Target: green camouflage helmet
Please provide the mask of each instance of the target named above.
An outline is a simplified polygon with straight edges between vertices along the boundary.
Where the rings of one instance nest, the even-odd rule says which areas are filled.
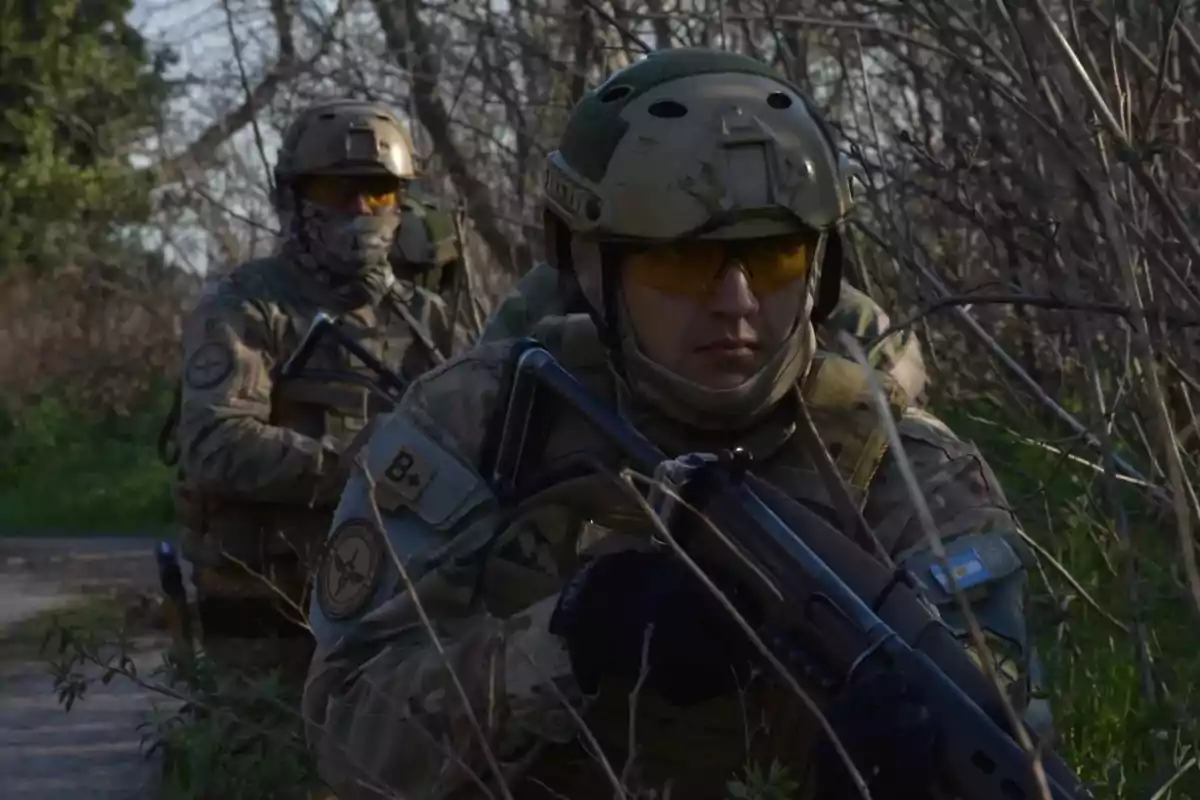
[[[402,222],[396,234],[391,260],[397,277],[414,282],[431,291],[439,292],[452,283],[452,273],[460,256],[454,219],[452,214],[440,208],[413,185],[401,206]]]
[[[284,189],[294,186],[296,179],[305,176],[330,175],[359,176],[389,176],[406,183],[416,177],[411,139],[401,123],[385,105],[358,100],[343,99],[317,104],[303,111],[285,132],[274,172],[276,191],[276,207],[288,201]]]
[[[837,151],[823,122],[800,90],[759,60],[723,51],[697,48],[658,51],[611,76],[602,86],[587,94],[573,110],[558,149],[548,155],[544,189],[547,212],[547,255],[559,267],[567,251],[564,237],[574,235],[598,241],[642,243],[694,238],[754,238],[810,230],[830,233],[826,260],[835,259],[831,286],[821,286],[819,303],[826,313],[837,300],[841,253],[835,227],[854,207],[849,178],[855,172]]]

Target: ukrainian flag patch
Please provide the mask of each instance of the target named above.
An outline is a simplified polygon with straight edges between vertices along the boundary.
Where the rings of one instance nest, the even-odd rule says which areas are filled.
[[[946,560],[954,579],[955,585],[961,590],[966,590],[985,582],[992,576],[975,547],[964,552],[948,555]],[[950,581],[940,564],[934,563],[929,567],[930,573],[941,586],[945,592],[949,593],[953,591]]]

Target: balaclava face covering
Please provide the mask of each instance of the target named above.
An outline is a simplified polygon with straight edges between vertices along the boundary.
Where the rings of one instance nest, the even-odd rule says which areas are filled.
[[[401,220],[399,210],[366,215],[336,209],[297,199],[288,210],[281,212],[284,226],[284,251],[298,263],[313,272],[348,308],[377,303],[396,281],[387,255]]]

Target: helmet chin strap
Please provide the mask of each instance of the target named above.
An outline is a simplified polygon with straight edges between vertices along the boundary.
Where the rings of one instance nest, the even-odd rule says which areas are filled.
[[[729,428],[753,423],[774,407],[806,370],[815,350],[815,337],[812,325],[815,302],[813,281],[821,281],[820,268],[811,270],[805,279],[803,308],[794,321],[787,336],[758,371],[739,386],[723,390],[713,390],[689,380],[649,358],[639,344],[624,302],[619,248],[608,243],[571,242],[567,245],[558,249],[558,268],[574,278],[575,286],[587,299],[587,310],[609,355],[611,368],[618,378],[642,395],[663,413],[693,426]],[[589,261],[583,268],[596,271],[599,282],[581,281],[578,261]]]

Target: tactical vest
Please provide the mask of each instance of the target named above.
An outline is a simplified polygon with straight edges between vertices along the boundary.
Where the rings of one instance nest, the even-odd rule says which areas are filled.
[[[273,387],[270,423],[296,431],[316,439],[330,437],[343,446],[377,414],[390,409],[391,404],[367,386],[374,378],[370,370],[331,338],[325,338],[313,352],[306,365],[295,375],[277,380]],[[417,338],[409,334],[380,338],[372,335],[370,329],[380,323],[377,314],[369,313],[360,325],[347,322],[343,330],[353,335],[356,341],[384,363],[399,371],[402,367],[401,360],[409,340]],[[283,363],[303,337],[310,320],[297,321],[289,336],[290,351],[277,355],[277,363]],[[394,316],[388,331],[395,331],[401,321]],[[411,346],[420,348],[424,345],[417,339]]]
[[[250,563],[264,564],[279,558],[290,560],[297,555],[304,561],[327,535],[334,508],[254,501],[217,495],[200,490],[179,469],[174,494],[185,556],[198,564],[218,566],[222,550]],[[284,378],[277,376],[272,388],[269,424],[298,432],[317,440],[332,440],[340,451],[378,414],[391,409],[391,402],[366,386],[374,374],[330,336],[316,345],[305,365],[294,375]],[[422,370],[436,362],[429,352],[432,342],[428,330],[415,333],[395,307],[381,315],[369,308],[344,317],[343,329],[379,360],[399,372]],[[299,346],[311,322],[311,316],[280,313],[288,318],[278,351],[270,354],[278,370]],[[175,405],[160,436],[160,454],[172,465],[178,461],[178,451],[172,452],[168,445],[178,419],[180,394],[177,389]],[[381,337],[376,332],[382,322],[388,335]]]
[[[671,796],[719,800],[728,796],[724,786],[747,763],[746,742],[752,759],[765,768],[777,757],[799,781],[807,772],[807,755],[816,741],[816,721],[791,692],[761,678],[741,697],[722,698],[688,709],[677,709],[649,695],[638,699],[638,763],[653,768],[645,775],[652,788],[663,789],[661,781],[671,778],[676,782]],[[583,551],[595,555],[643,542],[650,528],[637,511],[628,511],[608,480],[587,480],[561,485],[523,503],[517,518],[496,545],[496,552],[551,554],[561,578],[578,568]],[[835,355],[819,353],[798,389],[837,468],[861,511],[869,486],[888,448],[887,431],[877,416],[867,374],[855,363]],[[537,786],[539,782],[574,800],[608,799],[613,791],[593,756],[575,745],[549,746],[535,762],[530,777],[515,788],[517,799],[553,797]],[[603,387],[608,366],[586,323],[566,324],[561,319],[544,321],[534,333],[585,386]],[[795,434],[758,469],[761,475],[794,498],[829,504],[827,491]],[[629,700],[627,690],[601,686],[601,694],[584,718],[618,774],[625,760],[629,731]],[[525,575],[492,575],[483,585],[489,603],[503,614],[557,590],[543,577],[545,564],[532,565]],[[901,413],[909,401],[898,383],[877,372],[894,415]],[[642,533],[618,532],[625,523],[641,527]],[[548,542],[548,547],[535,547],[537,536]]]

